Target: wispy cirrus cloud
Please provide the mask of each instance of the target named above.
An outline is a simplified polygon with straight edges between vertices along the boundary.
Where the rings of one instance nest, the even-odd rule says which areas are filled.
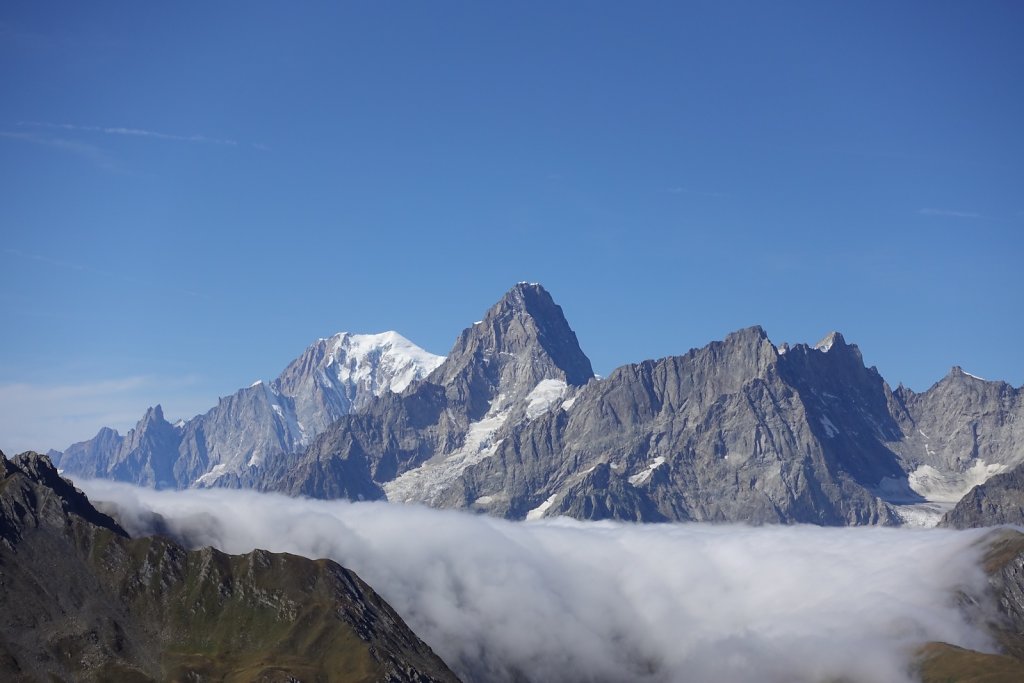
[[[931,208],[921,208],[916,213],[920,215],[929,216],[946,217],[972,219],[979,219],[985,217],[981,214],[976,212]]]
[[[227,138],[217,138],[199,134],[183,135],[132,127],[114,126],[101,126],[31,121],[19,122],[20,126],[39,128],[91,133],[100,133],[106,135],[148,138],[167,141],[237,147],[243,144],[236,140]],[[267,151],[268,147],[260,142],[247,145],[260,151]]]

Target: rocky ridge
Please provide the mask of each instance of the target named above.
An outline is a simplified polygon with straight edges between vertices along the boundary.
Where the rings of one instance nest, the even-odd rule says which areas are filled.
[[[973,377],[959,368],[923,393],[890,388],[875,368],[865,366],[859,348],[834,331],[816,344],[775,345],[760,327],[750,327],[682,355],[627,365],[598,380],[561,309],[540,284],[518,283],[478,321],[463,331],[446,358],[421,380],[411,380],[403,390],[373,396],[336,420],[306,446],[248,460],[197,484],[252,488],[325,498],[381,499],[479,511],[518,520],[561,514],[583,519],[739,521],[754,523],[875,524],[933,524],[975,484],[1024,462],[1024,403],[1021,389]],[[151,428],[154,440],[166,432]]]
[[[82,493],[59,475],[46,456],[26,452],[10,461],[0,454],[0,670],[4,680],[148,681],[152,680],[369,681],[456,681],[446,666],[358,576],[335,563],[258,550],[232,557],[210,547],[190,552],[166,538],[155,537],[131,539],[113,519],[96,510]]]
[[[984,483],[973,488],[948,512],[943,517],[939,525],[961,529],[1005,525],[1015,525],[1024,528],[1024,465],[1019,465],[1010,471],[994,475]]]

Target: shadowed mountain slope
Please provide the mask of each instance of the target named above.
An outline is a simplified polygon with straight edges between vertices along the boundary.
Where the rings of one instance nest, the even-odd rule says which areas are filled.
[[[132,539],[109,517],[97,511],[81,492],[60,476],[45,456],[28,453],[0,462],[0,668],[4,680],[153,681],[157,680],[362,681],[456,681],[455,677],[382,599],[353,573],[333,562],[256,550],[246,555],[230,556],[209,547],[191,552],[161,537]]]

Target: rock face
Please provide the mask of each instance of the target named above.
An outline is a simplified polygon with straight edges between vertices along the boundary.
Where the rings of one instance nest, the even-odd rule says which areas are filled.
[[[940,525],[961,529],[1002,525],[1006,524],[1024,526],[1024,465],[1020,465],[1008,472],[995,475],[982,484],[971,489],[941,520]]]
[[[243,556],[230,556],[210,548],[190,552],[161,537],[131,539],[112,519],[93,508],[83,494],[59,476],[47,457],[29,452],[10,461],[0,455],[0,677],[13,681],[58,680],[107,681],[195,680],[456,681],[454,674],[406,626],[399,616],[355,574],[332,562],[257,550]]]
[[[93,439],[70,446],[55,460],[64,471],[76,475],[107,478],[163,488],[213,485],[219,478],[259,464],[266,458],[305,449],[314,438],[339,417],[359,409],[381,395],[402,390],[437,367],[444,359],[427,353],[393,331],[376,335],[340,334],[314,342],[271,383],[257,382],[219,401],[218,405],[201,416],[173,425],[165,420],[160,405],[150,409],[134,429],[124,437],[105,427]]]
[[[874,425],[865,415],[840,408],[859,402],[886,410],[885,385],[875,371],[864,368],[858,351],[837,336],[828,352],[799,345],[781,355],[761,328],[752,327],[689,354],[619,368],[605,380],[590,383],[564,408],[553,410],[512,432],[492,457],[467,469],[449,501],[514,518],[561,514],[596,519],[607,517],[642,521],[685,520],[849,524],[894,523],[898,520],[888,505],[868,491],[881,478],[902,473],[893,454],[879,445],[879,439],[897,432],[889,421]]]
[[[947,376],[923,393],[916,394],[900,386],[894,393],[896,404],[893,414],[899,425],[901,438],[889,445],[900,457],[901,465],[908,473],[908,483],[921,496],[951,504],[955,503],[974,486],[981,483],[994,474],[1007,471],[1024,461],[1024,392],[1004,382],[983,380],[954,367]]]

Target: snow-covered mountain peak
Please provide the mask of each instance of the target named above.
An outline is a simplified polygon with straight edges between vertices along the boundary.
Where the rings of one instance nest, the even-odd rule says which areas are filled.
[[[341,381],[361,381],[370,380],[371,390],[376,396],[387,390],[401,393],[412,381],[423,378],[444,361],[444,357],[432,354],[419,347],[395,331],[387,331],[376,334],[357,334],[341,332],[326,340],[325,368],[333,366],[334,375]]]

